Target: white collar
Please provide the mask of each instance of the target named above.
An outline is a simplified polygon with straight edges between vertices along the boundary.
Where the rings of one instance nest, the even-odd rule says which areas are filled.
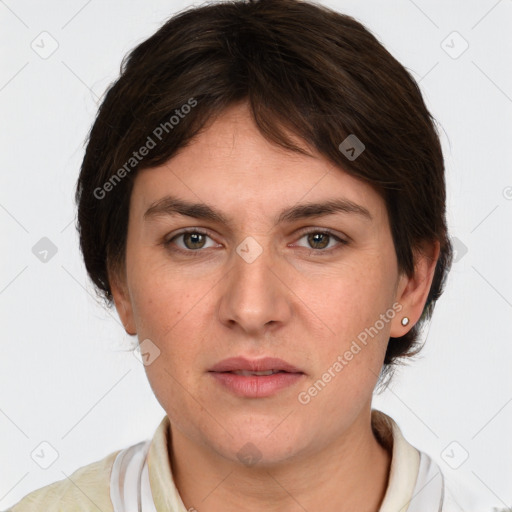
[[[372,410],[372,428],[383,445],[392,450],[392,460],[387,490],[380,508],[378,512],[434,512],[441,511],[444,499],[444,478],[438,466],[429,456],[413,447],[404,437],[400,429],[394,420],[379,410]]]

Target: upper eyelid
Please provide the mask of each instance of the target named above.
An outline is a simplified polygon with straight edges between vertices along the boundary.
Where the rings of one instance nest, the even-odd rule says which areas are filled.
[[[349,238],[347,235],[341,234],[336,232],[330,228],[320,227],[308,227],[306,228],[302,228],[297,230],[296,236],[300,235],[301,236],[311,233],[326,233],[335,236]],[[208,228],[192,227],[187,227],[167,238],[171,239],[184,234],[191,233],[200,233],[215,238],[210,234],[211,232]]]

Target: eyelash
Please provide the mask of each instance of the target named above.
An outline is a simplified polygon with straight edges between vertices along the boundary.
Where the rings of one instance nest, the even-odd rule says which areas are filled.
[[[176,239],[186,234],[190,234],[190,233],[203,235],[211,238],[207,232],[197,228],[190,228],[182,231],[175,235],[171,238],[163,241],[164,246],[171,251],[189,256],[201,256],[201,253],[205,251],[202,249],[193,250],[189,249],[183,249],[175,246],[171,248],[171,246]],[[344,246],[348,245],[348,241],[339,237],[327,229],[322,230],[318,229],[307,231],[300,233],[299,240],[310,234],[320,234],[327,235],[336,240],[339,244],[338,246],[328,249],[318,249],[301,247],[302,248],[319,254],[317,255],[325,254],[329,254],[340,249]]]

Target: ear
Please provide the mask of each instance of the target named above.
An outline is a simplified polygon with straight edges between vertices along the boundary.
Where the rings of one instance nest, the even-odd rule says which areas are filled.
[[[117,270],[109,271],[109,282],[116,309],[127,334],[132,335],[137,334],[134,320],[133,309],[131,299],[126,281],[125,273]]]
[[[425,242],[422,247],[414,252],[414,274],[410,277],[404,274],[400,275],[397,288],[396,301],[402,305],[402,309],[393,319],[391,326],[390,337],[400,337],[406,334],[419,320],[423,311],[432,283],[436,266],[440,252],[440,244],[438,240],[433,242]],[[404,317],[409,318],[409,323],[405,327],[401,322]]]

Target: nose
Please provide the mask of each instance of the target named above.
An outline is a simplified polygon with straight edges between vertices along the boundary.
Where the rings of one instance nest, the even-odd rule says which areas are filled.
[[[232,255],[231,267],[220,289],[222,290],[218,312],[221,322],[232,329],[236,328],[253,337],[263,336],[270,328],[275,329],[287,322],[292,314],[292,306],[291,299],[293,294],[287,284],[285,265],[280,265],[269,249],[253,242],[249,246],[249,250],[244,252],[243,247]]]

